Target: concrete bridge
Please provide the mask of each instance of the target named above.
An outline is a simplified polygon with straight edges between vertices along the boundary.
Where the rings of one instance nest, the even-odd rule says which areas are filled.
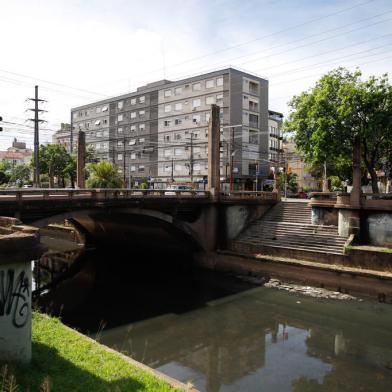
[[[210,252],[220,248],[225,248],[228,242],[236,236],[252,221],[263,215],[265,211],[277,202],[277,194],[270,192],[233,192],[228,195],[222,194],[213,197],[208,191],[182,191],[123,189],[16,189],[0,191],[0,216],[9,216],[16,217],[25,223],[38,227],[43,227],[51,223],[61,222],[67,219],[77,226],[91,242],[106,241],[123,241],[131,245],[148,248],[159,243],[163,244],[167,250],[172,247]]]

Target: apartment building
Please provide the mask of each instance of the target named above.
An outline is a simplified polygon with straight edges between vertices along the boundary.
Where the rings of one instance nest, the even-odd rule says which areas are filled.
[[[269,154],[268,158],[270,161],[271,167],[278,167],[283,164],[283,136],[282,132],[283,118],[283,114],[275,111],[269,110],[268,125],[269,135],[268,142],[269,150]]]
[[[67,123],[61,123],[61,125],[60,129],[53,134],[52,139],[52,143],[55,144],[61,144],[69,154],[71,151],[71,125]],[[74,139],[73,142],[73,148],[76,148],[76,139]]]
[[[236,183],[249,185],[254,179],[257,171],[262,176],[267,176],[269,171],[269,143],[268,80],[231,68],[220,70],[176,81],[163,80],[138,88],[136,92],[72,109],[72,129],[75,136],[78,130],[86,131],[86,141],[94,146],[99,159],[108,159],[117,164],[124,173],[127,181],[152,179],[155,186],[162,187],[171,182],[202,182],[208,171],[207,162],[208,124],[211,104],[217,104],[221,111],[221,177],[224,182],[233,173]]]

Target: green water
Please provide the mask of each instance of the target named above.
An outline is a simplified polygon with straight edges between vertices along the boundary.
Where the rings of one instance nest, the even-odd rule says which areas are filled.
[[[350,302],[323,300],[300,296],[261,287],[210,302],[205,307],[181,314],[167,314],[151,319],[126,325],[102,332],[100,341],[126,353],[138,360],[184,382],[190,381],[198,390],[211,392],[224,391],[294,391],[298,392],[317,391],[373,391],[392,391],[392,305],[375,303],[370,301]]]

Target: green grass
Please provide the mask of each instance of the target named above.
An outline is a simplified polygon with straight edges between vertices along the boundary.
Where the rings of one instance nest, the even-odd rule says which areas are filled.
[[[18,387],[17,391],[81,391],[85,392],[114,391],[175,391],[175,389],[152,375],[134,366],[116,354],[105,350],[102,346],[66,327],[59,320],[34,311],[33,316],[32,341],[33,356],[31,364],[18,366],[12,365],[7,370],[15,376]],[[2,380],[0,375],[0,391],[2,391]]]

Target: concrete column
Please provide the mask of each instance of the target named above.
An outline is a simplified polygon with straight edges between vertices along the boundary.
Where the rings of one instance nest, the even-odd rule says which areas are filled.
[[[21,225],[17,219],[0,217],[0,226],[1,230],[0,241],[0,362],[5,361],[30,362],[31,356],[31,322],[32,268],[31,270],[32,260],[40,256],[41,251],[39,243],[39,234],[38,229]]]
[[[353,185],[352,190],[350,196],[350,205],[354,208],[361,208],[361,193],[362,195],[361,186],[361,172],[360,168],[361,164],[361,149],[360,140],[359,136],[357,136],[354,143],[353,160]]]
[[[209,122],[208,135],[208,189],[215,198],[219,197],[220,189],[220,107],[216,105],[211,105],[211,114]]]
[[[77,161],[77,188],[85,188],[85,163],[86,151],[85,132],[79,130],[78,135],[78,140]]]

